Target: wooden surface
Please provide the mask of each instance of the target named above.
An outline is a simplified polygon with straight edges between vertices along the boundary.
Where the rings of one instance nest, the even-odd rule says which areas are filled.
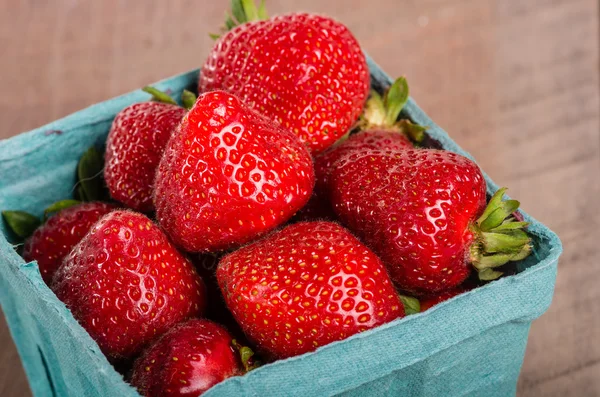
[[[594,0],[417,0],[273,1],[268,2],[272,13],[300,10],[328,13],[347,24],[374,59],[391,75],[405,74],[411,83],[412,93],[422,107],[462,145],[500,185],[509,186],[511,195],[521,200],[524,209],[559,233],[566,249],[561,260],[554,302],[548,312],[533,324],[519,386],[519,396],[600,396],[600,281],[599,226],[600,166],[598,2]],[[43,124],[91,104],[201,65],[212,44],[206,33],[217,30],[226,2],[200,1],[76,1],[0,0],[0,44],[2,51],[0,111],[0,139]],[[5,323],[0,319],[0,397],[20,397],[30,393]]]

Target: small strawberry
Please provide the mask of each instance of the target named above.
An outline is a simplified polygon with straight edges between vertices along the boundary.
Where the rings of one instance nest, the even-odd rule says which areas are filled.
[[[214,385],[232,376],[241,375],[243,371],[239,356],[232,346],[232,337],[224,328],[210,321],[202,319],[193,319],[173,327],[155,342],[138,358],[134,364],[131,382],[144,397],[194,397],[199,396]]]
[[[117,114],[112,124],[106,143],[105,163],[104,176],[111,195],[116,200],[135,210],[143,212],[150,212],[154,209],[152,202],[152,192],[154,179],[157,167],[165,147],[173,131],[187,112],[185,108],[180,107],[167,95],[151,87],[145,87],[146,91],[155,94],[155,98],[165,102],[154,101],[138,103],[128,106]]]
[[[283,358],[310,352],[321,346],[404,316],[404,309],[381,261],[349,232],[337,224],[328,222],[308,222],[294,224],[224,257],[218,265],[217,278],[227,304],[246,334],[263,351],[273,358]]]
[[[430,297],[424,298],[420,300],[420,311],[423,312],[440,303],[470,290],[461,286],[457,287],[457,288],[443,292],[440,294]]]
[[[417,295],[429,295],[453,288],[462,283],[470,273],[472,264],[479,272],[479,277],[488,281],[502,274],[492,269],[510,261],[524,258],[530,253],[529,236],[521,229],[527,225],[510,216],[520,206],[516,200],[501,201],[504,189],[497,193],[486,208],[486,184],[479,167],[469,159],[448,151],[427,149],[417,150],[371,150],[348,152],[335,162],[327,180],[327,193],[339,219],[360,236],[381,258],[387,266],[391,277],[399,288]]]
[[[422,134],[425,129],[406,120],[397,121],[401,111],[408,100],[409,89],[405,78],[399,78],[390,87],[383,98],[374,89],[367,103],[365,111],[361,118],[360,127],[364,130],[357,133],[349,135],[347,139],[340,139],[335,145],[319,155],[314,160],[316,181],[314,191],[308,203],[298,214],[298,220],[310,220],[323,219],[334,220],[336,217],[325,193],[329,173],[334,163],[346,153],[350,151],[363,151],[369,149],[383,149],[400,150],[413,147],[412,143],[406,136],[410,136],[417,141],[423,140]]]
[[[303,13],[278,16],[268,19],[263,7],[257,10],[252,1],[233,2],[233,16],[238,20],[228,19],[227,28],[231,30],[219,38],[201,70],[199,81],[199,92],[220,89],[236,95],[255,109],[294,133],[315,153],[323,151],[349,130],[360,114],[367,98],[369,87],[369,73],[365,58],[358,43],[346,26],[327,17]]]
[[[37,261],[42,277],[47,284],[51,282],[55,272],[61,264],[63,259],[101,217],[116,209],[115,205],[99,202],[91,202],[87,203],[79,203],[64,209],[52,216],[34,232],[32,236],[24,242],[23,258],[27,261]]]
[[[191,252],[208,252],[228,249],[247,242],[285,222],[308,201],[314,184],[313,168],[310,155],[298,138],[250,109],[233,95],[220,91],[214,91],[201,95],[169,142],[157,172],[155,186],[155,201],[158,221],[176,244]]]
[[[54,277],[52,288],[59,299],[63,301],[80,323],[110,359],[115,360],[130,358],[139,352],[146,344],[178,322],[202,313],[205,306],[205,287],[189,261],[179,253],[157,226],[143,215],[127,211],[113,211],[99,220],[66,257]]]

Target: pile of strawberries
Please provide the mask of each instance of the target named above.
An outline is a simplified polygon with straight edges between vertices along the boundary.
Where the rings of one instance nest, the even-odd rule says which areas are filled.
[[[148,86],[154,100],[129,106],[116,115],[107,139],[104,157],[93,148],[82,157],[78,169],[77,200],[64,200],[47,208],[45,222],[19,210],[2,213],[15,234],[25,239],[22,254],[26,261],[36,260],[45,281],[116,366],[132,365],[129,381],[145,396],[195,396],[228,377],[242,374],[259,365],[251,345],[264,362],[294,356],[419,311],[417,297],[424,308],[502,275],[502,265],[525,258],[532,249],[524,221],[517,215],[518,201],[504,200],[502,188],[486,203],[486,184],[480,168],[471,160],[449,151],[425,148],[425,128],[400,117],[409,95],[405,78],[398,79],[385,93],[369,92],[369,71],[360,46],[345,26],[325,16],[293,14],[268,18],[263,6],[239,0],[199,75],[199,97],[185,90],[181,107],[166,94]]]

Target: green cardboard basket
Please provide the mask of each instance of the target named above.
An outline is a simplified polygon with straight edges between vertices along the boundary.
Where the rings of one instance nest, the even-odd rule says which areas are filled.
[[[266,365],[240,377],[231,378],[213,387],[204,396],[362,396],[511,396],[515,394],[531,322],[548,309],[552,298],[561,244],[557,236],[545,226],[525,214],[534,243],[534,253],[517,265],[517,274],[505,277],[440,304],[428,311],[399,320],[320,348],[315,352]],[[122,397],[139,395],[107,361],[96,344],[43,282],[35,262],[27,263],[16,253],[6,237],[7,231],[3,223],[0,241],[0,302],[35,396],[99,396]],[[22,210],[41,215],[42,209],[51,203],[71,196],[78,159],[89,146],[103,146],[114,115],[128,104],[147,100],[147,94],[137,91],[95,105],[37,129],[0,142],[0,210]],[[428,135],[444,148],[470,157],[410,99],[403,115],[419,124],[429,126]],[[196,87],[198,69],[154,84],[160,89],[169,90],[177,97],[183,89]],[[369,60],[373,86],[381,88],[391,83],[391,79]],[[489,194],[493,193],[498,187],[486,176]]]

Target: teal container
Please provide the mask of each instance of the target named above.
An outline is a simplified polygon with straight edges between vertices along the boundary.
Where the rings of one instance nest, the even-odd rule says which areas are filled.
[[[518,264],[518,274],[505,277],[440,304],[424,313],[414,315],[320,348],[315,352],[266,365],[242,377],[234,377],[215,386],[204,396],[361,396],[471,396],[502,397],[515,395],[531,322],[547,310],[552,299],[561,244],[557,236],[545,226],[525,214],[531,225],[529,230],[533,237],[534,253]],[[14,252],[4,223],[0,240],[0,302],[35,396],[123,396],[139,396],[110,365],[96,344],[43,282],[35,262],[27,263]],[[95,105],[37,129],[0,142],[0,210],[22,210],[40,215],[49,204],[71,196],[78,159],[89,146],[103,145],[115,114],[129,104],[147,100],[147,94],[136,91]],[[403,115],[419,124],[429,126],[429,136],[446,149],[469,156],[410,99]],[[155,86],[179,96],[183,89],[195,87],[198,74],[197,70],[159,82]],[[391,79],[369,60],[373,87],[389,86]],[[490,195],[498,187],[486,176]]]

